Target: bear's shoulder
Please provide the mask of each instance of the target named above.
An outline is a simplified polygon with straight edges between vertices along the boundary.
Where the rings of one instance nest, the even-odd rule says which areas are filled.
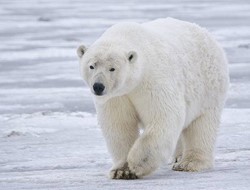
[[[133,45],[130,43],[133,42],[139,39],[144,38],[144,39],[147,38],[146,30],[141,24],[134,22],[122,22],[114,25],[107,29],[103,34],[97,41],[96,43],[106,43],[106,42],[115,44],[119,44],[124,47],[125,47]],[[133,47],[135,45],[134,43]]]
[[[122,23],[118,23],[110,27],[104,34],[104,36],[109,36],[113,38],[116,37],[120,38],[121,36],[123,37],[127,36],[132,36],[140,34],[142,34],[144,29],[141,24],[134,22],[120,22]]]

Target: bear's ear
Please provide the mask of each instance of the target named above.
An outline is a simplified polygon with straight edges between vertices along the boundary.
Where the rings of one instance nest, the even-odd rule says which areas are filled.
[[[134,51],[130,51],[127,56],[127,58],[130,63],[134,63],[136,61],[137,57],[137,53]]]
[[[80,45],[77,50],[77,55],[81,58],[85,53],[87,49],[84,45]]]

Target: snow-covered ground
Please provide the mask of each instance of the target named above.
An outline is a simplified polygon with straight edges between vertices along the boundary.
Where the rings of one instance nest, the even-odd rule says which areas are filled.
[[[33,189],[56,189],[60,190],[91,189],[212,189],[249,189],[250,183],[250,0],[227,0],[206,1],[184,0],[180,1],[172,0],[143,0],[139,3],[132,0],[120,1],[110,0],[0,0],[0,190]],[[95,112],[90,93],[79,76],[78,63],[75,51],[77,46],[81,43],[90,44],[109,26],[123,20],[130,20],[139,22],[169,16],[194,22],[208,28],[222,44],[227,53],[230,63],[231,86],[229,96],[223,116],[217,144],[215,166],[213,170],[197,173],[183,173],[170,170],[171,166],[166,164],[152,175],[140,180],[131,181],[109,180],[106,174],[111,165],[111,160],[106,148],[101,132],[97,125]]]

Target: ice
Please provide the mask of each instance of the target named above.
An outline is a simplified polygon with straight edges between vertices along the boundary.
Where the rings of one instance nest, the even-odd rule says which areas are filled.
[[[249,189],[250,163],[250,35],[250,2],[246,0],[226,0],[202,1],[184,0],[180,1],[172,0],[167,1],[161,0],[150,1],[146,0],[139,1],[91,0],[0,0],[0,136],[0,190],[23,189],[27,190],[50,189],[66,190],[117,189],[160,189],[217,189]],[[97,123],[94,105],[89,91],[80,76],[78,60],[76,54],[76,47],[83,43],[88,46],[101,35],[103,31],[113,24],[122,21],[135,21],[140,22],[168,16],[197,23],[207,28],[222,45],[225,49],[230,63],[230,74],[231,84],[227,102],[223,114],[217,142],[215,165],[213,170],[196,173],[186,173],[171,171],[171,165],[166,163],[152,175],[140,180],[133,181],[109,180],[106,175],[112,163],[106,148],[104,139]]]

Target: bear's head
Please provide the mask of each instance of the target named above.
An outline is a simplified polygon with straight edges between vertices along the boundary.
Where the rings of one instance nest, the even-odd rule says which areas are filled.
[[[80,59],[80,68],[82,76],[97,99],[105,98],[106,99],[117,96],[121,96],[128,93],[134,89],[137,85],[139,83],[141,72],[140,64],[138,62],[138,56],[136,51],[132,50],[123,49],[118,47],[114,47],[110,45],[93,45],[88,49],[82,45],[77,49],[77,53]]]

